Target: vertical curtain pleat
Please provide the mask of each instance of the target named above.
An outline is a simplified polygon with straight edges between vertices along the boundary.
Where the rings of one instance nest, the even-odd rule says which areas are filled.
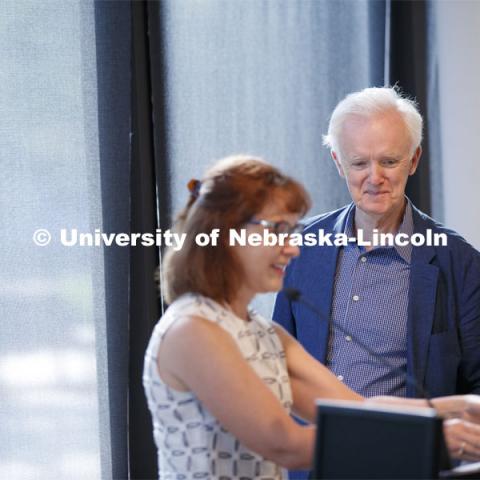
[[[411,0],[391,0],[390,15],[390,84],[399,86],[403,92],[416,99],[424,119],[425,126],[424,130],[423,153],[416,174],[410,178],[407,185],[406,192],[415,205],[426,213],[430,214],[432,209],[430,179],[430,167],[429,128],[430,121],[427,85],[428,85],[428,53],[427,6],[426,2]]]
[[[100,169],[102,195],[103,233],[130,233],[130,110],[131,89],[130,66],[131,62],[130,13],[130,4],[126,2],[98,1],[95,6],[97,65],[98,114]],[[103,438],[109,438],[111,458],[103,462],[111,461],[111,472],[103,470],[105,478],[128,479],[127,418],[129,326],[129,283],[130,253],[128,248],[113,246],[104,249],[106,328],[106,352],[101,350],[99,354],[107,356],[108,380],[107,390],[108,412],[101,412],[101,433]]]
[[[128,417],[129,423],[129,471],[131,479],[151,479],[157,477],[156,451],[153,440],[151,416],[147,406],[142,383],[142,374],[145,351],[154,325],[159,317],[160,310],[158,293],[153,277],[158,265],[158,250],[154,247],[135,246],[131,248],[130,305],[130,320],[129,413]],[[132,4],[133,57],[132,62],[133,83],[132,108],[132,135],[131,231],[137,233],[155,233],[157,226],[157,212],[155,166],[153,136],[149,50],[147,24],[147,3],[138,1]]]

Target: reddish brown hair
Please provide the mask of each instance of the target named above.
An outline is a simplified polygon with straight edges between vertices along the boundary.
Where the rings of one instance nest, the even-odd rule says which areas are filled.
[[[211,168],[200,183],[190,181],[191,196],[186,206],[176,219],[173,230],[179,233],[186,233],[186,239],[182,249],[178,251],[167,249],[162,266],[162,292],[168,304],[183,294],[189,292],[196,292],[219,301],[230,302],[242,281],[241,272],[231,248],[228,244],[228,233],[230,229],[239,228],[261,211],[268,201],[276,201],[290,213],[297,213],[303,216],[310,207],[310,198],[302,185],[290,177],[282,174],[279,170],[258,158],[238,155],[222,159]],[[220,235],[217,246],[199,247],[195,241],[196,235],[201,232],[209,233],[216,228],[220,228]]]

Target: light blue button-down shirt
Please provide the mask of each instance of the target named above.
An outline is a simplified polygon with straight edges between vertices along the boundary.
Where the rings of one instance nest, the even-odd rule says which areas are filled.
[[[393,370],[385,366],[366,352],[348,335],[342,334],[331,325],[326,363],[336,376],[354,390],[365,396],[385,395],[406,396],[407,319],[409,283],[412,246],[377,247],[368,252],[361,246],[351,243],[339,250],[335,279],[331,315],[334,322],[340,325],[369,346],[374,352],[384,357],[397,368]],[[397,233],[413,234],[412,209],[408,199],[404,217]],[[349,238],[356,236],[354,226],[355,208],[351,208],[347,219],[345,231]]]

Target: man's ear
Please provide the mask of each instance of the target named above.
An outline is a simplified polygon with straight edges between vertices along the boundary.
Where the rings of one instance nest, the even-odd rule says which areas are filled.
[[[409,170],[409,174],[410,176],[414,174],[418,167],[419,162],[422,152],[422,148],[420,145],[415,151],[411,159],[411,165]]]
[[[345,178],[345,174],[342,166],[339,159],[338,154],[334,151],[332,149],[331,154],[331,156],[334,162],[336,167],[339,174],[342,178]]]

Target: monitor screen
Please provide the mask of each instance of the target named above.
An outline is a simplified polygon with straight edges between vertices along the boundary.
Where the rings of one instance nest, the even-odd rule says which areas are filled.
[[[340,401],[317,401],[317,432],[315,450],[313,478],[326,479],[425,479],[438,478],[439,471],[450,468],[448,457],[443,437],[442,420],[436,416],[435,411],[431,409],[420,409],[404,408]]]

